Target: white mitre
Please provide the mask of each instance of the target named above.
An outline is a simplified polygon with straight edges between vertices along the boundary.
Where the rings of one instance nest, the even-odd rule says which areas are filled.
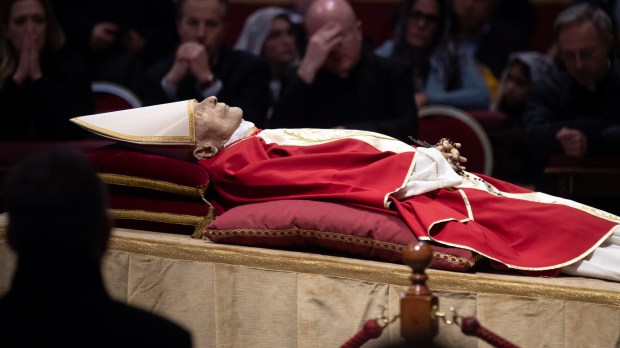
[[[72,122],[98,135],[124,143],[133,148],[176,158],[189,159],[197,147],[213,147],[210,156],[214,155],[225,143],[239,125],[240,120],[230,123],[225,132],[221,132],[222,127],[218,117],[221,110],[215,97],[210,97],[199,103],[195,99],[144,107],[77,117],[71,119]]]

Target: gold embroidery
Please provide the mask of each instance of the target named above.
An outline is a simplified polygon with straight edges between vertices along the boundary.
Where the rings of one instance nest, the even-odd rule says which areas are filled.
[[[297,237],[312,238],[342,242],[391,251],[403,254],[406,246],[399,244],[374,240],[375,239],[348,235],[344,235],[339,233],[318,231],[314,230],[298,229],[269,230],[255,229],[242,229],[214,230],[208,229],[204,232],[205,238],[215,241],[233,237],[249,237],[272,238]],[[473,267],[481,257],[476,257],[472,260],[465,258],[439,252],[433,250],[433,258],[439,261],[444,261],[451,264]]]
[[[204,195],[207,188],[207,186],[199,188],[177,184],[165,181],[150,179],[146,178],[110,173],[97,173],[102,181],[107,184],[125,186],[138,187],[157,190],[192,197],[200,198],[205,201]]]
[[[188,100],[188,107],[189,136],[139,136],[129,135],[109,130],[108,129],[93,125],[81,119],[77,118],[72,119],[73,122],[85,128],[93,130],[103,135],[122,140],[138,142],[147,144],[152,143],[169,143],[169,145],[176,143],[179,145],[187,145],[188,143],[195,144],[195,131],[194,108],[194,100]]]
[[[195,132],[195,110],[196,100],[189,100],[187,104],[188,108],[188,122],[190,138],[191,141],[195,141],[196,137]]]
[[[141,142],[146,144],[151,143],[184,143],[178,145],[183,145],[194,142],[194,138],[187,136],[134,136],[112,131],[101,127],[96,126],[79,119],[74,119],[73,121],[78,124],[85,128],[94,130],[96,132],[106,136],[122,140]]]
[[[346,132],[346,135],[334,136],[327,138],[320,137],[316,137],[312,138],[308,136],[302,136],[300,130],[286,130],[284,133],[295,139],[301,140],[312,143],[317,143],[328,142],[346,139],[350,139],[351,137],[358,136],[370,137],[383,140],[395,140],[394,138],[376,133],[367,132],[361,131],[354,131]],[[324,130],[319,130],[319,131],[308,129],[301,129],[307,131],[304,133],[310,134],[317,133],[321,135],[325,134]],[[340,130],[340,132],[344,132],[347,130]]]
[[[612,221],[619,222],[620,224],[620,217],[615,215],[595,208],[585,205],[581,205],[579,208],[595,216]]]
[[[268,270],[319,275],[406,286],[411,286],[411,270],[408,266],[388,263],[334,257],[316,254],[281,251],[266,252],[258,248],[203,242],[191,239],[170,241],[170,234],[138,231],[116,228],[110,240],[109,249],[113,251],[179,260],[222,264]],[[427,269],[426,272],[429,277],[428,284],[433,291],[444,291],[477,294],[477,293],[538,299],[568,301],[585,304],[593,304],[619,307],[620,303],[620,293],[606,281],[576,277],[542,278],[484,273],[466,273]],[[0,214],[0,243],[6,243],[6,217]],[[583,287],[584,282],[589,286]]]
[[[190,226],[194,226],[194,230],[192,234],[192,238],[199,238],[199,237],[207,226],[214,220],[214,215],[211,207],[207,216],[198,216],[147,211],[139,210],[113,209],[108,210],[113,219],[124,220],[136,220],[157,222],[162,223],[183,225]]]
[[[192,226],[196,226],[200,225],[205,217],[203,216],[199,216],[180,214],[176,214],[160,212],[155,212],[140,210],[118,209],[110,209],[109,212],[113,219],[121,219],[138,220],[160,222],[164,223],[185,225]]]
[[[437,161],[433,158],[427,154],[418,151],[416,152],[425,157],[434,164],[435,167],[436,177],[439,177],[439,165]]]

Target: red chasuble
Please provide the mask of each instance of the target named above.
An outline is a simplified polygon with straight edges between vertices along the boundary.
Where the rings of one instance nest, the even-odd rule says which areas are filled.
[[[620,222],[618,217],[575,202],[527,190],[499,180],[466,172],[462,184],[454,188],[435,190],[398,201],[389,196],[405,185],[410,176],[416,160],[415,149],[403,143],[390,150],[390,139],[375,139],[347,137],[311,139],[302,132],[294,135],[296,141],[290,141],[290,137],[276,141],[270,136],[261,136],[263,132],[287,132],[284,129],[262,132],[233,144],[211,159],[199,161],[208,171],[220,203],[227,208],[243,204],[286,199],[309,199],[352,204],[380,210],[395,209],[417,237],[422,240],[431,240],[447,245],[469,249],[512,268],[535,271],[555,269],[576,262],[591,252],[610,235]]]

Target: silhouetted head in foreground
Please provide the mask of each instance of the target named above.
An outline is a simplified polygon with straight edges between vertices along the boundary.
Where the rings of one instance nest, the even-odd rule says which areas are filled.
[[[107,201],[103,186],[91,164],[80,154],[71,150],[58,148],[40,153],[27,159],[11,172],[5,183],[5,205],[9,217],[7,237],[9,244],[16,252],[19,258],[40,257],[47,255],[75,257],[76,256],[93,258],[98,262],[106,249],[110,231],[110,222],[106,211]]]

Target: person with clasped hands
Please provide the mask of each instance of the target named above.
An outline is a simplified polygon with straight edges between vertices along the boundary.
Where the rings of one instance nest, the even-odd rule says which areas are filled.
[[[533,86],[528,98],[523,116],[523,136],[529,148],[529,156],[536,165],[532,169],[537,179],[542,179],[542,170],[551,154],[563,154],[580,159],[591,154],[620,154],[620,100],[617,95],[620,88],[620,62],[613,52],[614,35],[612,22],[610,18],[601,8],[588,4],[570,6],[557,17],[554,29],[558,46],[559,56],[563,69],[548,76],[539,83]]]
[[[269,76],[269,66],[265,61],[246,52],[230,49],[224,42],[228,26],[228,2],[224,0],[183,0],[178,3],[177,28],[180,42],[172,57],[168,57],[157,63],[147,71],[144,87],[144,105],[153,105],[177,101],[193,99],[201,100],[210,96],[215,96],[223,101],[243,108],[246,118],[260,126],[264,124],[270,104]]]
[[[0,119],[3,123],[0,127],[0,140],[65,140],[79,138],[86,135],[71,125],[68,120],[72,117],[92,113],[94,109],[94,102],[89,79],[87,78],[86,69],[77,53],[66,47],[64,35],[47,0],[8,0],[2,4],[0,25],[2,29],[0,36]]]

